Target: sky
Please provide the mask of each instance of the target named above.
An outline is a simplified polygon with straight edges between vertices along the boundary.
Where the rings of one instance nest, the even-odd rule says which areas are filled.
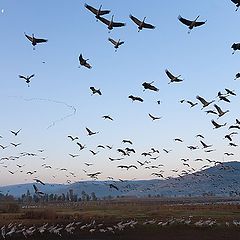
[[[240,13],[230,0],[192,1],[187,0],[159,1],[121,1],[97,0],[81,1],[59,1],[1,0],[0,5],[0,20],[1,38],[0,51],[1,81],[0,94],[1,106],[0,145],[8,147],[4,149],[0,148],[0,185],[32,182],[35,177],[45,182],[66,183],[91,179],[86,174],[100,171],[99,179],[151,179],[153,172],[163,173],[164,177],[175,176],[186,168],[180,158],[188,158],[190,166],[196,171],[209,164],[206,158],[217,161],[231,161],[239,159],[239,147],[230,147],[224,136],[231,132],[228,128],[239,116],[239,81],[233,79],[239,70],[240,52],[232,53],[231,44],[240,41],[240,36],[236,27],[240,19]],[[115,28],[109,33],[106,25],[96,19],[93,14],[84,7],[85,3],[97,8],[102,4],[102,9],[111,9],[111,14],[103,16],[109,19],[114,15],[114,20],[127,24],[121,28]],[[213,114],[206,115],[205,110],[215,109],[212,104],[204,110],[196,98],[197,94],[208,100],[213,100],[224,110],[230,111],[218,120]],[[204,25],[193,29],[189,35],[187,27],[178,20],[179,15],[192,21],[199,15],[199,21],[207,21]],[[136,24],[131,21],[129,13],[141,20],[146,16],[146,22],[157,27],[154,29],[144,29],[139,32]],[[237,95],[229,97],[231,103],[220,101],[216,98],[218,91],[225,92],[225,88],[234,90]],[[122,157],[116,149],[134,148],[136,153],[126,157],[121,161],[110,162],[109,157],[118,158]],[[47,43],[38,44],[34,50],[29,40],[25,37],[24,33],[49,40]],[[169,80],[165,73],[166,68],[175,75],[181,75],[183,82],[168,84]],[[203,141],[212,145],[213,152],[205,153],[196,134],[201,134],[205,137]],[[160,90],[156,92],[147,90],[143,91],[142,82],[152,82]],[[125,43],[116,51],[108,40],[109,36],[116,40],[121,39]],[[81,53],[92,66],[91,70],[79,65],[78,58]],[[144,152],[149,152],[152,147],[159,150],[159,154],[155,153],[151,157],[159,156],[155,161],[140,154]],[[35,74],[30,83],[30,87],[18,76]],[[226,122],[227,126],[213,130],[212,119],[222,124]],[[131,102],[129,95],[140,96],[145,102]],[[102,95],[91,95],[90,87],[101,89]],[[132,165],[136,165],[138,169],[119,169],[117,165]],[[181,104],[182,98],[199,104],[192,108],[185,102]],[[145,166],[164,164],[160,169],[146,169]],[[86,127],[99,133],[92,136],[87,135]],[[162,118],[153,122],[148,115],[149,113]],[[136,161],[152,161],[142,168]],[[239,145],[239,135],[233,135],[233,143]],[[86,145],[85,149],[80,152],[76,142]],[[200,148],[192,151],[186,147],[191,144]],[[72,142],[67,135],[78,136],[78,140]],[[102,115],[110,115],[114,120],[103,120]],[[133,145],[121,143],[123,139],[131,140]],[[36,156],[25,156],[24,152],[33,153]],[[20,130],[16,137],[10,131]],[[225,156],[224,152],[235,153],[231,156]],[[174,138],[181,138],[183,142],[175,142]],[[16,148],[10,143],[22,143]],[[33,175],[25,174],[29,171],[36,171]],[[196,158],[203,158],[202,162],[195,161]],[[163,149],[172,150],[168,155]],[[90,150],[98,152],[94,157]],[[69,154],[79,155],[73,159]],[[110,151],[105,145],[113,146]],[[100,144],[106,148],[96,148]],[[93,164],[89,168],[85,163]],[[68,171],[59,171],[64,167]],[[171,172],[174,168],[178,173]]]

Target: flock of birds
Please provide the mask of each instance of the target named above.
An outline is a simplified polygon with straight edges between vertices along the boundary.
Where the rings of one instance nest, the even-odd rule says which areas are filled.
[[[151,171],[149,175],[163,179],[169,179],[164,174],[163,165],[157,162],[161,153],[169,154],[174,150],[163,147],[160,149],[155,147],[139,153],[134,147],[134,142],[130,139],[122,139],[119,143],[120,147],[113,147],[112,145],[100,144],[92,148],[88,149],[93,158],[102,151],[111,151],[108,158],[109,162],[117,162],[116,168],[126,171],[135,171],[141,168]],[[210,120],[214,129],[227,128],[227,132],[222,138],[228,142],[229,149],[239,146],[234,140],[240,128],[240,120],[236,117],[235,122],[230,123],[218,121],[231,111],[220,106],[220,102],[229,103],[238,95],[233,89],[226,88],[216,93],[217,96],[210,100],[206,100],[203,96],[197,95],[195,100],[184,99],[180,100],[181,104],[187,104],[194,109],[197,105],[201,105],[206,114],[218,118]],[[31,176],[36,183],[33,187],[35,193],[40,196],[45,195],[37,184],[45,184],[38,174],[38,170],[30,169],[26,164],[15,164],[15,170],[9,168],[9,162],[20,160],[27,157],[36,158],[44,160],[40,168],[52,170],[54,179],[59,172],[64,172],[68,183],[79,180],[76,172],[70,170],[66,167],[56,167],[51,165],[46,162],[47,158],[44,154],[45,149],[39,149],[34,152],[29,152],[23,151],[16,155],[4,156],[0,158],[0,164],[1,168],[6,168],[10,175],[17,174],[15,173]],[[107,26],[109,32],[114,28],[125,27],[125,22],[116,22],[113,15],[108,19],[102,16],[108,15],[111,11],[102,9],[102,5],[98,8],[85,4],[86,10],[91,12],[95,17],[97,22],[99,21]],[[204,135],[200,134],[196,134],[195,139],[198,139],[198,143],[187,144],[183,147],[191,151],[201,151],[208,153],[215,151],[214,145],[208,142]],[[182,165],[185,170],[172,169],[172,173],[176,173],[180,179],[183,175],[196,173],[199,169],[192,168],[190,158],[181,158]],[[69,157],[74,159],[81,156],[80,152],[89,147],[79,141],[79,136],[68,135],[66,138],[79,149],[79,153],[68,153]],[[178,20],[189,28],[188,33],[194,28],[205,25],[207,21],[198,21],[199,15],[193,20],[186,19],[179,15]],[[149,29],[154,30],[156,27],[152,24],[145,22],[146,16],[142,20],[130,14],[129,17],[133,23],[137,25],[138,31],[145,29]],[[83,171],[87,177],[96,180],[103,173],[102,170],[95,171],[91,171],[91,167],[95,164],[91,162],[85,162]],[[173,74],[169,69],[165,69],[166,76],[169,80],[169,84],[181,84],[184,80],[181,75]],[[37,44],[47,43],[48,39],[36,38],[33,33],[32,36],[25,33],[25,37],[30,41],[34,50]],[[152,82],[142,82],[143,91],[159,92],[159,88]],[[80,53],[79,60],[80,67],[84,67],[90,70],[92,66],[88,59]],[[23,143],[13,141],[6,145],[0,144],[3,155],[6,148],[11,147],[17,149]],[[109,37],[108,40],[114,47],[116,51],[125,42],[120,39],[116,40]],[[200,162],[211,163],[214,165],[221,164],[221,161],[199,158],[191,160],[194,162]],[[32,79],[34,78],[34,74],[29,75],[19,75],[19,78],[24,80],[29,87]],[[143,98],[139,96],[135,96],[131,94],[127,97],[133,102],[144,102]],[[123,160],[126,160],[129,156],[133,156],[137,159],[135,164],[122,164]],[[91,85],[90,90],[92,95],[103,95],[101,90]],[[101,132],[86,127],[86,136],[93,136]],[[148,117],[155,122],[163,118],[149,112]],[[10,130],[11,134],[15,137],[15,140],[19,139],[18,136],[24,130],[20,129],[16,131]],[[109,115],[102,115],[103,120],[114,122],[114,118]],[[184,145],[184,138],[176,137],[172,141]],[[232,48],[234,52],[240,49],[240,43],[233,43]],[[116,184],[110,183],[108,187],[117,191],[120,189]],[[225,157],[235,155],[230,150],[223,153]],[[240,5],[240,1],[232,0],[232,1],[238,9]],[[236,73],[235,79],[240,78],[240,73]],[[113,180],[113,176],[108,176],[108,180]],[[162,104],[159,99],[156,104]],[[111,154],[118,154],[115,158]],[[0,140],[5,139],[1,135]]]
[[[33,225],[27,226],[21,223],[10,223],[1,227],[1,237],[4,239],[19,237],[23,237],[27,238],[36,236],[40,234],[47,237],[51,236],[65,237],[70,235],[74,236],[79,234],[82,236],[85,234],[101,234],[106,233],[115,234],[124,231],[134,229],[140,226],[145,226],[150,225],[158,227],[166,227],[179,225],[182,226],[188,226],[200,228],[209,228],[222,226],[240,228],[240,222],[237,220],[222,222],[220,222],[216,219],[209,218],[205,219],[195,220],[192,215],[187,217],[176,218],[172,218],[161,220],[153,219],[140,222],[134,219],[126,221],[122,221],[111,224],[104,223],[97,220],[93,220],[89,223],[85,223],[78,221],[74,221],[67,224],[56,224],[44,223],[43,225],[37,226]]]

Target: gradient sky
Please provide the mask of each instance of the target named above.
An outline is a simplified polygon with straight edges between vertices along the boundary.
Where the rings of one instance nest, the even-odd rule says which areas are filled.
[[[163,164],[164,176],[174,176],[172,169],[185,169],[180,158],[189,158],[190,166],[198,170],[209,162],[194,162],[195,158],[207,158],[218,161],[239,160],[239,147],[229,147],[227,140],[223,139],[225,134],[229,133],[228,126],[235,123],[235,119],[239,117],[239,81],[234,81],[235,74],[240,70],[239,65],[240,53],[232,54],[231,45],[235,42],[240,42],[238,27],[240,12],[235,12],[235,7],[230,0],[192,1],[188,0],[158,1],[154,0],[144,1],[135,0],[127,1],[90,0],[86,1],[59,1],[1,0],[0,5],[0,20],[1,38],[0,51],[1,81],[0,94],[1,106],[0,145],[8,146],[5,150],[0,149],[0,158],[18,156],[22,152],[37,153],[36,157],[24,157],[14,160],[0,160],[0,185],[31,182],[35,176],[46,182],[67,183],[88,178],[82,169],[90,173],[101,171],[100,179],[107,179],[108,175],[116,179],[152,179],[151,173],[160,171],[141,168],[136,160],[144,161],[150,158],[141,156],[141,152],[148,152],[152,146],[160,151],[160,157],[149,165]],[[178,103],[182,99],[196,101],[196,94],[210,100],[214,99],[219,91],[224,92],[225,88],[235,90],[238,96],[229,98],[232,103],[216,102],[224,111],[229,108],[230,112],[218,120],[216,116],[208,115],[202,110],[200,104],[191,109],[186,103]],[[95,16],[84,7],[84,2],[97,8],[102,4],[104,9],[110,9],[111,13],[106,18],[110,18],[113,14],[116,21],[125,22],[127,26],[113,30],[109,34],[107,28],[102,22],[96,22]],[[193,21],[200,14],[200,21],[208,20],[205,25],[194,29],[188,34],[188,28],[177,20],[178,14]],[[108,157],[121,157],[116,148],[132,147],[138,152],[120,162],[110,162]],[[146,15],[146,21],[156,26],[154,30],[145,29],[138,33],[137,26],[129,19],[129,13],[142,20]],[[167,67],[175,75],[181,74],[184,79],[182,83],[168,84],[168,79],[164,71]],[[46,38],[49,42],[37,45],[35,51],[23,32],[30,35],[34,33],[37,38]],[[204,142],[213,145],[214,152],[205,154],[199,141],[195,136],[200,133],[205,136]],[[93,69],[79,67],[78,57],[81,52],[88,59]],[[143,91],[142,82],[153,82],[159,88],[159,92]],[[76,143],[66,137],[70,134],[79,137],[79,141],[88,147],[80,152]],[[126,42],[115,52],[112,44],[108,41],[108,37],[122,40]],[[36,74],[29,87],[18,75],[24,75]],[[214,119],[220,123],[229,123],[226,127],[214,130],[210,119]],[[116,167],[121,164],[135,164],[139,169],[121,170]],[[144,98],[144,103],[132,102],[127,98],[130,94]],[[102,89],[102,96],[95,95],[91,96],[90,86]],[[99,132],[96,136],[87,136],[86,127]],[[95,148],[98,144],[114,146],[112,150]],[[187,145],[198,145],[201,149],[194,151],[189,151]],[[149,115],[162,116],[161,120],[152,122]],[[110,115],[115,121],[102,120],[102,115]],[[130,146],[122,143],[122,139],[129,139],[134,143]],[[16,137],[9,131],[22,129]],[[173,138],[182,138],[184,143],[175,143]],[[235,134],[233,143],[239,144],[239,136]],[[224,152],[232,152],[236,154],[230,157],[224,156]],[[45,163],[53,168],[47,170],[41,166]],[[99,152],[95,157],[90,153],[90,149]],[[25,172],[37,170],[31,177]],[[164,153],[163,148],[173,150],[168,154]],[[12,147],[11,142],[22,144],[17,147]],[[68,172],[60,172],[58,168],[67,168]],[[84,166],[85,162],[95,164],[90,167]],[[80,155],[72,159],[68,153]],[[15,164],[25,165],[20,170]],[[16,173],[11,175],[8,170]],[[39,149],[45,149],[40,154]],[[162,101],[159,106],[157,100]]]

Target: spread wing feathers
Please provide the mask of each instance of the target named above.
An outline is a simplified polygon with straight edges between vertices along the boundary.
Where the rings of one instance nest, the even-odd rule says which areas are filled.
[[[188,26],[190,26],[192,23],[193,22],[184,18],[179,15],[178,17],[179,21]]]
[[[41,43],[49,41],[46,39],[41,39],[35,38],[35,40],[37,43]]]
[[[214,128],[220,128],[218,127],[222,126],[213,120],[211,120],[212,124],[216,127]]]
[[[99,17],[99,20],[105,24],[108,25],[110,24],[110,21],[102,17]]]
[[[167,75],[171,80],[175,79],[175,76],[170,73],[166,68],[165,71]]]
[[[34,183],[33,185],[35,192],[38,192],[38,189]]]
[[[113,40],[115,39],[109,38],[108,39],[113,45],[117,45],[117,41]],[[122,45],[122,42],[121,43]]]
[[[195,22],[194,25],[195,26],[197,27],[202,25],[206,23],[205,21],[200,21],[202,22]]]
[[[102,17],[99,17],[99,20],[105,24],[109,26],[111,23],[112,25],[112,27],[120,27],[125,26],[125,23],[117,22],[113,22],[106,19]]]
[[[129,16],[131,20],[139,26],[140,26],[142,22],[138,19],[132,15],[130,14]]]
[[[221,114],[224,112],[222,110],[218,105],[214,104],[214,106],[220,115]]]
[[[198,95],[198,96],[195,97],[204,105],[208,104],[208,102],[203,98]]]
[[[26,34],[25,33],[26,39],[27,37],[29,41],[33,42],[33,38],[30,36]]]
[[[233,3],[238,4],[240,3],[240,1],[238,0],[231,0]]]
[[[109,14],[110,12],[110,10],[98,10],[91,6],[87,4],[84,5],[85,7],[86,8],[90,11],[96,15],[99,15],[97,16],[102,15]]]

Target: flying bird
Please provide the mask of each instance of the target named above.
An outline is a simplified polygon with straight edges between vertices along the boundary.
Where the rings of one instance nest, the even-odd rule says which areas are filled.
[[[141,85],[144,87],[144,90],[148,89],[153,91],[157,91],[156,92],[160,90],[151,84],[155,81],[152,82],[150,83],[145,82]]]
[[[94,87],[90,87],[90,89],[92,92],[91,96],[92,95],[97,94],[99,95],[102,95],[101,91],[99,90],[101,89],[95,89]]]
[[[165,69],[165,72],[168,77],[170,80],[170,82],[168,84],[175,82],[180,82],[184,80],[182,79],[178,78],[182,75],[174,76],[171,72],[170,73],[168,69]]]
[[[231,0],[236,6],[237,7],[235,11],[238,11],[238,9],[240,6],[240,0]]]
[[[85,67],[89,69],[93,68],[92,67],[89,63],[86,62],[90,59],[84,59],[81,53],[79,56],[79,59],[80,65]]]
[[[133,101],[137,101],[141,102],[145,101],[140,97],[138,97],[131,95],[127,97],[129,98]]]
[[[160,118],[162,117],[157,117],[152,115],[150,113],[148,114],[149,116],[152,120],[153,121],[162,119]]]
[[[190,33],[193,28],[196,27],[200,26],[206,23],[206,21],[197,21],[197,19],[201,16],[196,17],[196,19],[192,21],[184,18],[179,15],[178,17],[179,21],[188,26],[189,30],[188,33]]]
[[[45,183],[38,179],[33,179],[38,183],[39,183],[43,185],[45,185]]]
[[[218,123],[213,120],[211,120],[212,124],[213,124],[215,129],[225,126],[226,126],[227,123],[221,124]]]
[[[18,135],[21,130],[20,128],[18,131],[14,131],[10,130],[10,132],[16,136]]]
[[[240,78],[240,73],[237,73],[235,76],[234,80],[236,80]]]
[[[185,101],[190,105],[190,109],[191,108],[197,105],[199,103],[195,102],[197,103],[192,103],[194,102],[187,100],[189,101]]]
[[[27,84],[28,84],[28,87],[30,87],[30,79],[34,77],[34,74],[31,74],[33,75],[27,76],[19,75],[19,78],[24,79]]]
[[[222,110],[218,105],[214,104],[214,106],[216,109],[218,113],[219,119],[221,117],[228,112],[229,112],[229,110],[223,111]]]
[[[48,41],[47,39],[43,39],[37,38],[34,37],[34,34],[32,34],[32,37],[28,35],[25,33],[24,33],[26,38],[31,42],[33,46],[33,50],[35,50],[35,46],[39,43],[44,43]]]
[[[152,24],[145,23],[145,21],[146,17],[143,17],[145,18],[141,21],[137,18],[130,14],[129,16],[132,21],[136,24],[138,25],[138,32],[144,28],[151,29],[155,29],[155,26],[151,25]]]
[[[196,97],[196,99],[197,99],[201,102],[203,106],[202,109],[206,107],[212,103],[215,101],[213,100],[209,102],[207,101],[202,97],[201,98],[198,94]]]
[[[110,189],[111,188],[114,188],[115,190],[119,190],[119,188],[113,184],[109,184]]]
[[[97,19],[98,22],[99,17],[103,15],[109,14],[110,12],[110,10],[101,10],[102,6],[103,5],[100,5],[99,9],[95,9],[95,8],[87,4],[84,5],[86,9],[87,9],[93,13]]]
[[[132,145],[133,144],[132,141],[124,139],[123,138],[122,143],[128,143]]]
[[[203,146],[203,148],[207,148],[212,147],[212,145],[208,145],[204,142],[201,140],[200,141],[200,142]]]
[[[107,25],[107,26],[109,30],[109,32],[115,27],[122,27],[126,25],[125,23],[119,22],[115,22],[113,21],[114,15],[112,15],[112,17],[110,21],[102,17],[97,18],[106,25]]]
[[[41,191],[39,191],[39,190],[35,184],[33,184],[34,190],[35,190],[35,194],[39,195],[43,195],[45,194]]]
[[[71,139],[73,141],[78,139],[78,137],[76,137],[78,136],[74,137],[70,135],[66,136]]]
[[[115,40],[111,38],[108,38],[109,41],[114,45],[115,51],[116,52],[120,45],[124,44],[124,41],[120,41],[120,39],[118,39],[118,41]]]
[[[113,121],[113,118],[108,115],[105,115],[101,117],[106,120],[107,119]]]
[[[87,131],[89,136],[94,135],[98,133],[100,132],[94,132],[92,131],[88,128],[86,128]]]

